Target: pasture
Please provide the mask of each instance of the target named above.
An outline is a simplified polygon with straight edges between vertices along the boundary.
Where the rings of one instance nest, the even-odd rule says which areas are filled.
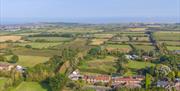
[[[110,50],[116,50],[116,49],[123,52],[127,52],[131,50],[131,47],[128,45],[122,45],[112,44],[108,44],[104,46],[107,48],[105,49]]]
[[[63,42],[49,42],[45,43],[45,42],[40,43],[36,42],[30,42],[28,43],[13,43],[13,45],[18,46],[26,47],[24,46],[29,45],[31,45],[32,48],[38,48],[39,49],[53,47],[59,45],[63,44],[61,43]]]
[[[74,38],[70,38],[60,37],[28,37],[27,39],[31,41],[35,41],[42,40],[52,42],[57,42],[66,41],[70,41]]]
[[[36,64],[43,63],[49,60],[49,57],[35,56],[30,56],[18,55],[19,59],[19,61],[15,64],[21,65],[25,67],[32,67],[36,65]],[[7,56],[8,60],[11,56]]]
[[[40,84],[42,83],[34,82],[22,82],[21,84],[12,90],[13,91],[51,91],[50,87],[46,84],[44,83]]]
[[[1,91],[1,88],[2,90],[5,83],[7,80],[7,78],[1,77],[0,76],[0,91]]]
[[[94,34],[93,37],[98,38],[104,39],[105,38],[109,39],[113,37],[115,35],[111,34]]]
[[[162,32],[155,32],[154,35],[155,39],[160,41],[160,40],[164,41],[167,40],[172,41],[176,41],[180,40],[180,32],[164,32],[160,31]]]
[[[116,72],[116,69],[114,65],[115,65],[115,59],[117,58],[110,56],[108,56],[104,59],[95,59],[88,61],[81,62],[83,63],[78,67],[80,70],[81,73],[82,71],[82,74],[107,74]]]
[[[172,51],[179,50],[180,50],[180,45],[179,47],[177,46],[166,46],[168,50]]]
[[[146,45],[133,45],[134,47],[141,50],[141,49],[146,51],[150,51],[155,49],[155,47],[154,46]]]

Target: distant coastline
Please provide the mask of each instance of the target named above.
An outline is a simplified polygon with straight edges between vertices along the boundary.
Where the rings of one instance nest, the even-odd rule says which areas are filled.
[[[100,18],[92,17],[90,18],[1,18],[0,21],[0,25],[17,24],[31,23],[46,22],[63,22],[80,23],[85,23],[98,24],[117,23],[127,23],[136,22],[140,23],[138,22],[147,23],[180,23],[180,17],[108,17]]]

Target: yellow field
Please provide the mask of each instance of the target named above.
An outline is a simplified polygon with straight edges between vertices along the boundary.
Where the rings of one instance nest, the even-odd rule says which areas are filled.
[[[9,41],[9,40],[14,42],[17,41],[21,40],[22,37],[20,36],[0,36],[0,42],[2,42]]]
[[[90,45],[100,45],[104,43],[106,41],[108,41],[108,39],[92,39]]]
[[[133,31],[144,31],[148,28],[128,28],[128,30]]]
[[[3,49],[9,47],[7,46],[9,45],[5,44],[0,43],[0,49]]]

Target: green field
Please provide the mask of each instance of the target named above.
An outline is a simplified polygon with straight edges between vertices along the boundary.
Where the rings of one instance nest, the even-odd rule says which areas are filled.
[[[167,46],[167,49],[171,51],[178,50],[180,50],[180,47],[172,46]]]
[[[129,67],[127,68],[137,69],[141,69],[147,67],[155,66],[156,65],[149,62],[143,62],[145,61],[141,62],[137,61],[130,60],[132,61],[129,61],[127,65]]]
[[[113,37],[115,35],[111,34],[94,34],[93,37],[98,38],[108,38],[108,39]]]
[[[70,38],[60,37],[29,37],[26,39],[33,41],[40,40],[44,40],[52,42],[67,41],[70,41],[74,38]]]
[[[36,65],[36,64],[43,63],[49,60],[49,57],[35,56],[30,56],[18,55],[19,59],[20,60],[16,63],[19,65],[21,65],[27,67],[32,67]],[[11,56],[6,57],[9,59],[10,57]]]
[[[174,40],[175,41],[180,40],[180,32],[155,32],[154,35],[155,39],[158,40]]]
[[[95,59],[88,61],[83,62],[83,64],[77,68],[81,69],[80,70],[81,73],[82,71],[82,74],[105,74],[114,73],[116,70],[115,66],[113,65],[115,65],[115,61],[113,61],[117,58],[110,56],[108,56],[104,59]]]
[[[56,43],[58,42],[52,43],[47,43],[49,42],[45,43],[40,43],[36,42],[32,42],[30,43],[14,43],[13,45],[23,46],[23,47],[27,45],[31,45],[33,49],[34,48],[39,48],[39,49],[43,48],[47,48],[56,46],[62,44],[64,42],[60,42]]]
[[[124,45],[112,44],[108,44],[104,46],[109,50],[115,50],[116,49],[120,51],[127,52],[131,50],[131,47],[128,45]]]
[[[161,43],[165,43],[166,45],[179,46],[180,46],[180,42],[176,41],[158,41]]]
[[[156,49],[152,46],[146,45],[133,45],[135,48],[140,49],[147,51],[150,51]]]
[[[0,91],[2,89],[7,79],[8,78],[0,77]]]
[[[49,86],[46,84],[41,84],[37,82],[22,82],[21,84],[11,91],[51,91]]]

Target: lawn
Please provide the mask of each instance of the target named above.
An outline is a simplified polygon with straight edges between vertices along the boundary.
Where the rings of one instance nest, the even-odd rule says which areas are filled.
[[[45,43],[32,42],[30,43],[14,43],[14,45],[23,46],[24,47],[26,45],[31,45],[33,49],[34,48],[39,48],[39,49],[43,48],[47,48],[55,46],[62,44],[62,42],[58,42],[57,44],[57,42],[53,43],[49,42]]]
[[[43,63],[49,60],[49,57],[35,56],[30,56],[18,55],[19,57],[19,62],[18,60],[17,64],[20,65],[27,67],[32,67],[36,65],[36,64]],[[7,56],[8,60],[10,57],[11,56]]]
[[[49,86],[48,85],[44,83],[45,84],[41,84],[37,82],[22,82],[21,84],[11,91],[51,91]]]
[[[117,58],[110,56],[108,56],[104,59],[95,59],[88,61],[83,62],[78,68],[81,70],[79,71],[83,73],[81,74],[107,74],[111,73],[116,72],[116,69],[114,65],[115,65],[115,59]]]

